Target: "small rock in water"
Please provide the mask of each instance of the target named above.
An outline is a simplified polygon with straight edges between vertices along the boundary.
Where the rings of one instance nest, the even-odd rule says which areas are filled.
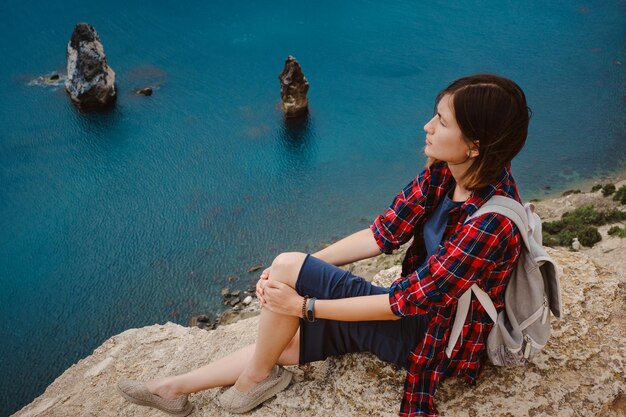
[[[51,73],[53,74],[39,76],[28,83],[28,85],[34,85],[47,87],[48,86],[53,86],[55,87],[64,84],[64,77],[57,73]]]
[[[135,92],[137,95],[146,96],[151,96],[153,93],[153,89],[150,87],[147,87],[143,88],[135,90]]]
[[[236,276],[230,276],[227,278],[229,282],[232,282],[238,280],[238,277]]]
[[[260,269],[264,266],[262,263],[260,263],[258,264],[253,266],[248,269],[248,272],[254,272]]]
[[[208,323],[210,321],[208,316],[204,315],[200,315],[195,319],[199,322],[201,322]]]
[[[242,302],[243,304],[247,306],[248,305],[252,302],[252,298],[251,296],[247,296]]]
[[[229,289],[227,288],[223,288],[221,291],[221,296],[224,297],[228,296],[230,293]]]
[[[240,290],[236,290],[232,292],[231,291],[230,295],[236,297],[238,297],[241,293],[241,291]]]
[[[238,304],[239,304],[240,300],[237,298],[233,298],[235,299],[230,300],[229,304],[232,306],[234,306]]]

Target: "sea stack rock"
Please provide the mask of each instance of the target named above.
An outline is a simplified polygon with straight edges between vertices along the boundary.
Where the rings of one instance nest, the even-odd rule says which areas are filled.
[[[108,107],[113,103],[116,97],[115,82],[115,73],[107,64],[102,44],[96,31],[91,25],[84,23],[78,23],[75,28],[67,47],[67,78],[65,82],[65,87],[73,102],[82,108],[94,109]]]
[[[308,114],[308,103],[307,94],[309,87],[308,81],[304,75],[300,66],[296,59],[292,56],[288,56],[285,62],[285,66],[279,76],[281,88],[282,109],[286,117],[292,118]]]

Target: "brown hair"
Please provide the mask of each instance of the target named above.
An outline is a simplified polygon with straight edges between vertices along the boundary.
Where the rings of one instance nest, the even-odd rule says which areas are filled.
[[[450,94],[456,119],[464,138],[469,145],[473,144],[478,147],[479,153],[462,178],[463,186],[469,190],[479,189],[493,182],[504,168],[519,152],[525,144],[531,111],[527,105],[524,93],[516,83],[506,78],[490,74],[478,74],[457,79],[437,95],[435,108],[443,96]],[[438,161],[430,157],[427,162],[427,167]]]

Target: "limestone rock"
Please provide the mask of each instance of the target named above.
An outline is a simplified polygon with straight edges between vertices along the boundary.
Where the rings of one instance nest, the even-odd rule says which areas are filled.
[[[285,65],[279,76],[282,105],[282,109],[286,117],[290,118],[302,116],[308,114],[308,101],[307,94],[309,87],[309,83],[304,75],[300,66],[296,59],[291,55],[285,60]]]
[[[562,268],[561,275],[565,318],[554,322],[553,337],[533,365],[523,368],[498,368],[488,365],[474,388],[459,379],[448,379],[440,386],[436,398],[441,415],[447,417],[499,416],[503,417],[556,416],[623,417],[626,406],[626,311],[624,307],[626,279],[621,271],[599,265],[582,252],[549,249],[549,253]],[[15,416],[157,416],[160,412],[130,404],[117,394],[115,384],[121,378],[145,379],[186,372],[254,342],[260,317],[256,316],[211,331],[184,327],[170,323],[128,330],[107,340],[89,356],[71,367],[52,383],[42,395],[18,412]],[[295,374],[292,384],[277,396],[251,412],[249,416],[396,416],[399,408],[405,372],[378,360],[372,355],[363,353],[346,355],[306,365],[289,367]],[[222,390],[216,388],[192,395],[190,399],[196,407],[192,415],[207,417],[227,415],[212,401]],[[376,281],[386,286],[399,273],[399,266],[378,274]]]
[[[78,23],[75,28],[67,47],[67,78],[65,82],[65,87],[73,102],[82,108],[87,109],[104,108],[110,106],[116,98],[115,79],[115,72],[108,66],[102,44],[96,31],[92,26],[86,23]]]

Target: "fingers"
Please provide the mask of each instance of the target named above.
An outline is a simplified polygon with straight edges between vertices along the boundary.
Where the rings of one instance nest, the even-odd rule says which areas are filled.
[[[269,281],[264,281],[263,288],[263,304],[272,304],[273,300],[278,300],[281,292],[275,292],[276,290],[280,290],[282,283],[268,280]]]
[[[265,301],[264,297],[265,295],[264,286],[265,280],[259,279],[259,280],[256,285],[256,293],[257,297],[261,303],[262,305]]]
[[[270,288],[274,288],[278,289],[285,285],[284,283],[277,281],[271,281],[269,279],[265,285],[265,289]]]
[[[261,279],[257,282],[257,289],[256,294],[262,308],[268,308],[268,310],[282,314],[286,314],[284,310],[284,299],[286,295],[285,291],[291,289],[287,284],[277,281]]]
[[[261,273],[260,278],[263,279],[267,280],[269,277],[271,270],[271,266],[267,268]]]

